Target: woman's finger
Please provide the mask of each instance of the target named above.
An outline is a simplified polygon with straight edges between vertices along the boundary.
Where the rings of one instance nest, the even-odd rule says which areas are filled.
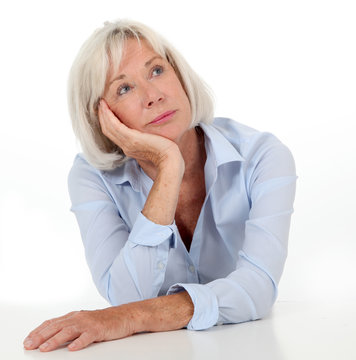
[[[28,349],[35,349],[37,348],[47,340],[53,336],[59,331],[61,330],[62,326],[63,325],[58,322],[54,322],[37,330],[33,332],[25,339],[24,344],[25,348]]]
[[[67,319],[74,315],[78,311],[75,311],[60,317],[44,321],[42,324],[29,333],[27,337],[25,338],[24,343],[25,348],[30,349],[34,349],[44,342],[50,337],[57,333],[63,326],[62,321]]]
[[[74,351],[80,350],[88,346],[88,345],[92,343],[96,340],[93,334],[87,332],[83,332],[78,338],[71,343],[68,347],[69,350]]]
[[[49,326],[58,321],[63,320],[72,316],[78,312],[79,311],[74,311],[65,315],[48,320],[44,321],[43,323],[33,330],[28,334],[28,337],[30,337],[34,335],[38,332],[42,331],[42,329]]]
[[[112,141],[115,140],[118,135],[120,135],[121,131],[125,131],[127,129],[110,109],[106,103],[105,100],[101,100],[99,104],[99,111],[98,113],[99,121],[103,134],[110,138]]]
[[[99,120],[103,134],[118,146],[119,146],[126,156],[133,158],[137,160],[149,161],[156,165],[171,151],[178,152],[180,153],[178,146],[172,141],[162,136],[142,132],[128,127],[118,119],[114,113],[110,109],[104,99],[102,99],[99,104]]]
[[[67,342],[77,338],[81,334],[75,326],[68,326],[63,328],[57,333],[41,345],[39,347],[40,351],[47,352],[47,351],[51,351],[57,348],[63,344]]]
[[[105,100],[102,99],[99,104],[99,116],[100,114],[99,119],[101,125],[109,125],[114,124],[118,122],[121,123],[119,119],[117,117],[111,110],[105,101]]]
[[[110,130],[117,131],[123,129],[128,131],[128,127],[123,124],[118,117],[114,114],[105,101],[105,100],[102,99],[99,105],[99,121],[101,125]]]
[[[135,139],[138,137],[142,136],[142,133],[134,129],[129,128],[119,120],[115,114],[111,110],[108,106],[106,102],[102,99],[99,104],[99,120],[100,124],[103,134],[116,144],[122,148],[126,144],[129,139]]]

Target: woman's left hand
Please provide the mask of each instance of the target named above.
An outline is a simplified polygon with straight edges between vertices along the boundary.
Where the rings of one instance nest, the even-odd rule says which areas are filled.
[[[72,312],[64,316],[48,320],[32,331],[24,341],[24,347],[28,350],[37,349],[38,347],[42,351],[50,351],[55,349],[67,342],[72,341],[67,348],[70,350],[79,350],[84,348],[94,342],[98,342],[117,339],[129,336],[134,333],[134,328],[127,309],[123,306],[117,306],[100,310],[88,311],[80,311]]]

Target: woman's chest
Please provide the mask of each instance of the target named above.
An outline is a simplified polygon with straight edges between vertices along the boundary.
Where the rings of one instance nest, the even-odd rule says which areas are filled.
[[[204,202],[206,193],[205,192],[205,185],[201,188],[201,190],[193,192],[191,191],[183,194],[179,199],[175,215],[175,221],[179,231],[181,237],[188,251],[189,251],[193,236]]]

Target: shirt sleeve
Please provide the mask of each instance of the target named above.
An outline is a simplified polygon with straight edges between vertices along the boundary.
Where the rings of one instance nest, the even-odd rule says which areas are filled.
[[[154,223],[139,212],[130,232],[120,215],[118,208],[108,190],[102,177],[99,172],[78,156],[69,174],[68,181],[69,192],[72,203],[71,209],[75,215],[79,226],[87,260],[95,285],[102,296],[109,301],[111,305],[116,305],[156,297],[163,283],[170,248],[176,247],[177,235],[177,228],[175,224],[165,226]]]
[[[176,284],[170,287],[167,293],[171,294],[185,289],[189,293],[194,305],[194,314],[188,325],[188,329],[197,330],[206,329],[217,324],[236,323],[259,319],[267,315],[270,311],[277,296],[277,287],[281,277],[287,255],[287,249],[290,223],[295,195],[297,178],[293,156],[287,147],[280,142],[266,147],[253,163],[253,169],[250,173],[247,183],[250,203],[250,210],[248,219],[245,223],[245,230],[243,246],[239,252],[235,270],[225,278],[215,280],[204,285],[200,284]]]

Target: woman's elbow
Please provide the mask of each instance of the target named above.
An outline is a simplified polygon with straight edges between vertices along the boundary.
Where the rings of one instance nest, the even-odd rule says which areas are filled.
[[[240,293],[235,297],[231,297],[227,304],[221,306],[220,311],[221,323],[238,323],[256,320],[266,318],[270,314],[277,295],[274,286],[264,286],[266,287],[260,288],[256,291],[250,293],[244,292],[244,294]]]
[[[256,318],[252,319],[252,320],[256,320],[265,318],[269,316],[273,307],[274,301],[273,299],[265,299],[267,300],[260,301],[260,302],[256,310]]]
[[[273,306],[277,297],[278,291],[276,284],[270,280],[258,293],[252,300],[255,305],[255,318],[251,320],[256,320],[265,318],[270,315]]]

